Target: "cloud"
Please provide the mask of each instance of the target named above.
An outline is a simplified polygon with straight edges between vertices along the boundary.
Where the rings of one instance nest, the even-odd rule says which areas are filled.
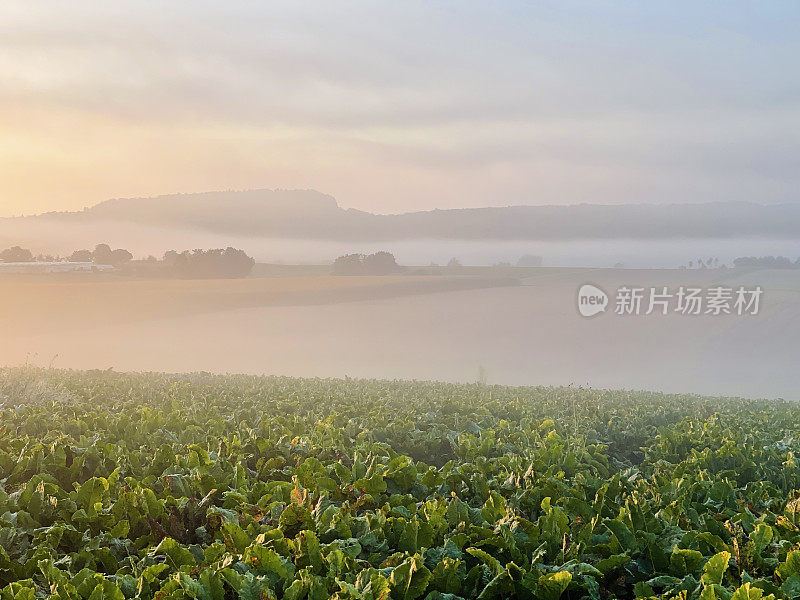
[[[529,202],[702,200],[708,196],[752,200],[792,199],[797,183],[799,77],[793,64],[800,48],[794,32],[800,10],[791,4],[752,11],[745,2],[716,7],[689,3],[603,4],[567,2],[530,4],[342,2],[299,3],[134,2],[76,3],[11,3],[3,9],[7,33],[0,41],[0,104],[13,137],[3,153],[7,177],[0,190],[11,206],[75,207],[114,196],[227,187],[315,187],[337,195],[343,204],[373,210]],[[41,173],[58,174],[62,181],[44,182]]]

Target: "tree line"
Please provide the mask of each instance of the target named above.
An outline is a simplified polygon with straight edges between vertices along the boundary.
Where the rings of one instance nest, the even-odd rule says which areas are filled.
[[[107,244],[98,244],[94,251],[88,250],[77,250],[65,258],[57,255],[43,254],[34,255],[30,249],[14,246],[0,251],[0,261],[7,263],[57,262],[90,262],[100,265],[122,266],[133,259],[133,255],[125,249],[113,249]]]
[[[255,264],[255,260],[243,251],[229,246],[225,249],[197,250],[183,252],[169,251],[165,254],[162,260],[163,265],[178,277],[193,278],[241,278],[249,276]]]
[[[756,268],[779,269],[800,269],[800,257],[793,261],[789,258],[781,256],[772,256],[756,257],[753,256],[749,257],[739,257],[734,260],[734,266],[740,268]]]
[[[334,275],[385,275],[395,273],[402,271],[402,267],[398,265],[393,254],[385,251],[382,251],[367,255],[355,253],[340,256],[334,260],[332,271]]]
[[[31,250],[17,246],[0,251],[0,262],[12,263],[57,262],[93,263],[99,265],[108,265],[127,270],[185,278],[236,278],[248,276],[255,265],[255,260],[242,250],[230,247],[224,249],[188,250],[180,252],[173,250],[166,252],[161,260],[151,256],[141,261],[134,261],[132,253],[123,248],[113,249],[107,244],[98,244],[94,250],[83,249],[74,251],[67,257],[48,255],[34,255]]]

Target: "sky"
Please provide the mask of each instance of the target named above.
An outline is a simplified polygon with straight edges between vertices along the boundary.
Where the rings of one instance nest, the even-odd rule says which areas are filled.
[[[0,4],[0,215],[30,214],[54,210],[77,210],[109,198],[251,188],[314,189],[334,195],[342,206],[387,213],[440,208],[526,204],[709,202],[714,201],[795,202],[800,188],[800,3],[792,2],[438,2],[307,2],[63,1],[11,0]]]

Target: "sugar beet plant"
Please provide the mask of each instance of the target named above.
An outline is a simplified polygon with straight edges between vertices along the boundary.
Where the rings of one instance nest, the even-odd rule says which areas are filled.
[[[800,477],[795,460],[800,407],[791,403],[559,388],[513,388],[439,383],[301,379],[206,375],[174,376],[24,369],[0,371],[0,596],[2,600],[44,598],[76,599],[271,599],[435,600],[522,598],[543,600],[663,597],[744,600],[800,597]]]

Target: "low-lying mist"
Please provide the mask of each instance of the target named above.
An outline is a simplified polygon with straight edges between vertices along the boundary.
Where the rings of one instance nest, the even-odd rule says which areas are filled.
[[[329,377],[361,377],[474,381],[484,372],[490,383],[566,385],[689,392],[743,396],[798,398],[800,347],[795,343],[800,333],[800,274],[796,271],[717,272],[542,269],[519,285],[495,287],[491,282],[456,290],[450,283],[459,277],[295,277],[216,281],[2,282],[0,363],[126,370],[240,372]],[[578,286],[590,280],[610,292],[622,284],[647,286],[710,285],[763,285],[763,303],[759,315],[615,315],[612,310],[587,320],[579,315],[574,301]]]
[[[461,240],[423,239],[359,242],[247,236],[217,233],[201,229],[160,226],[118,221],[64,222],[42,219],[1,219],[0,224],[0,249],[16,245],[29,248],[36,254],[54,254],[65,256],[78,249],[91,249],[101,242],[129,250],[139,259],[150,255],[161,257],[166,251],[234,246],[243,250],[260,262],[292,264],[328,264],[338,256],[350,253],[370,253],[383,250],[391,251],[401,265],[445,264],[454,257],[464,264],[488,266],[499,263],[515,263],[522,255],[531,254],[543,257],[543,265],[574,267],[610,267],[621,264],[630,268],[676,268],[698,258],[715,257],[723,264],[730,265],[735,258],[742,256],[787,256],[793,259],[800,256],[800,240],[775,238],[712,238],[647,240],[633,239],[556,240],[550,241],[507,240]]]

